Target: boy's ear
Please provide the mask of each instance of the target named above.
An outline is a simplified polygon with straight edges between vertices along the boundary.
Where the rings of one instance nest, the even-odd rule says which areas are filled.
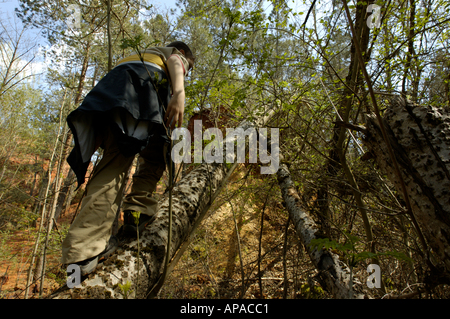
[[[186,56],[185,53],[186,52],[182,49],[178,50],[184,55],[182,56]]]

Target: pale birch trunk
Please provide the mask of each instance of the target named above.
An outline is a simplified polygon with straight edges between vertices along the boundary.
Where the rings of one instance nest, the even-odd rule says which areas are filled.
[[[417,222],[424,237],[429,247],[425,253],[428,257],[432,272],[442,278],[450,279],[450,137],[450,113],[447,109],[430,106],[418,106],[397,96],[391,102],[384,115],[383,121],[391,145],[392,145],[411,205],[413,216]],[[398,178],[391,160],[388,154],[385,142],[381,134],[379,123],[373,115],[368,115],[366,121],[366,137],[364,141],[369,150],[375,157],[377,163],[403,197],[401,182]]]
[[[310,247],[311,241],[317,238],[319,228],[308,213],[300,205],[301,200],[295,189],[290,173],[287,167],[283,163],[277,172],[277,176],[283,199],[285,202],[291,220],[300,239],[309,255],[312,262],[318,271],[320,280],[324,288],[336,298],[343,299],[361,299],[366,296],[362,293],[362,285],[355,280],[351,280],[352,276],[349,268],[341,261],[337,255],[328,250],[324,250]]]
[[[140,298],[146,298],[149,291],[158,280],[163,269],[167,244],[168,230],[168,207],[169,199],[167,195],[162,201],[155,221],[146,228],[140,236],[140,265],[146,265],[139,270],[139,282],[136,286],[138,274],[137,261],[138,240],[134,240],[125,244],[110,258],[98,266],[97,270],[81,283],[80,288],[75,288],[54,294],[51,298],[124,298],[118,284],[124,284],[129,280],[132,284],[132,289],[138,285],[139,289],[136,296],[134,291],[131,297]],[[171,248],[171,259],[183,243],[189,236],[194,225],[199,222],[200,214],[204,208],[210,205],[211,198],[220,187],[222,182],[227,174],[226,166],[221,164],[203,164],[183,178],[173,190],[173,226]]]
[[[124,285],[129,281],[132,285],[131,298],[146,298],[155,297],[154,293],[150,294],[151,289],[157,284],[163,272],[167,248],[168,230],[169,198],[167,194],[160,202],[160,206],[155,221],[147,226],[145,230],[139,235],[140,241],[134,240],[124,243],[115,254],[98,266],[95,272],[91,274],[77,287],[70,289],[61,288],[48,297],[58,299],[85,298],[110,298],[119,299],[123,298],[123,294],[118,284]],[[187,246],[190,237],[205,216],[209,208],[238,164],[228,165],[224,159],[224,163],[202,164],[179,181],[172,191],[172,219],[171,262],[168,267],[169,272],[174,266]],[[245,123],[239,126],[245,130],[255,125]],[[142,267],[137,268],[138,262],[137,253],[139,244],[139,262]],[[267,118],[260,123],[267,122]],[[139,287],[138,292],[134,290]]]

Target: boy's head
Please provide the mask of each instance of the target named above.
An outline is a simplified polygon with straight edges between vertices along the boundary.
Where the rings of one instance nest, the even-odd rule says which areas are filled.
[[[179,41],[174,41],[167,45],[167,47],[174,47],[180,51],[186,58],[189,63],[189,70],[191,70],[193,68],[195,60],[195,58],[191,50],[188,45],[183,42]]]

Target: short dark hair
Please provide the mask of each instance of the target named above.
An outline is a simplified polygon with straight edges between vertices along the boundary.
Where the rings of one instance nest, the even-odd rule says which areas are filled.
[[[167,47],[174,47],[179,50],[184,50],[185,54],[185,57],[190,59],[195,62],[195,58],[191,50],[188,45],[181,41],[174,41],[167,45]],[[191,68],[193,67],[191,66],[190,66]]]

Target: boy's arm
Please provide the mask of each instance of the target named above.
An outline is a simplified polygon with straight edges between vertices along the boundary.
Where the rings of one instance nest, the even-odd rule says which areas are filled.
[[[177,127],[181,127],[183,119],[185,99],[184,82],[184,67],[181,62],[180,58],[173,54],[167,61],[167,65],[170,75],[172,83],[172,92],[173,94],[168,104],[164,120],[167,127],[171,125],[170,129],[173,129],[177,123]]]

